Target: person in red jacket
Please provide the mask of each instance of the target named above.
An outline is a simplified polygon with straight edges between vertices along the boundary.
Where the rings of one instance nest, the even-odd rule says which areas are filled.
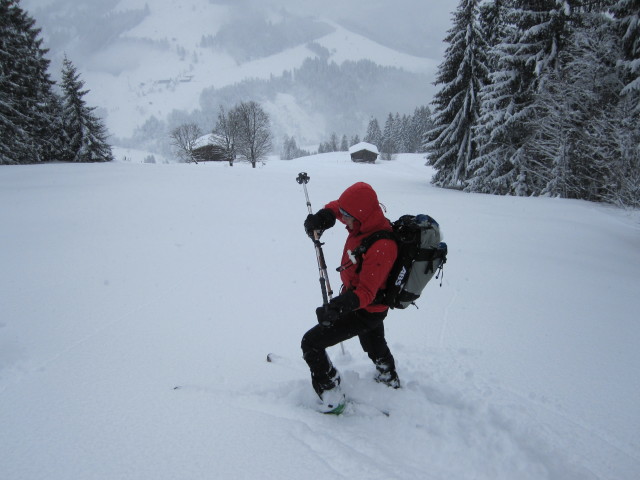
[[[316,309],[318,324],[309,330],[303,337],[301,344],[304,358],[310,368],[313,388],[326,406],[333,406],[345,400],[340,388],[340,376],[326,353],[326,348],[358,335],[363,349],[374,363],[377,370],[376,380],[394,388],[399,388],[400,384],[395,368],[395,363],[386,341],[383,322],[388,312],[388,306],[374,303],[377,292],[385,287],[386,280],[397,256],[397,246],[394,240],[381,239],[374,243],[363,256],[360,266],[351,253],[361,244],[362,240],[377,231],[392,230],[391,223],[384,215],[376,193],[368,183],[358,182],[346,189],[338,199],[329,203],[315,214],[309,214],[304,223],[305,230],[312,239],[314,230],[319,233],[333,226],[337,219],[346,225],[348,234],[343,251],[340,276],[343,284],[340,295],[332,299],[329,304]]]

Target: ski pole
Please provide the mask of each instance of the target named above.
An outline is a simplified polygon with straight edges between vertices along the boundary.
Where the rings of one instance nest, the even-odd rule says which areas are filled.
[[[323,300],[323,305],[328,305],[333,293],[331,289],[325,259],[322,248],[323,243],[319,241],[320,236],[317,230],[313,230],[313,242],[315,247],[320,277],[320,281]],[[313,213],[306,185],[309,182],[310,178],[306,172],[301,172],[298,176],[296,180],[298,183],[303,185],[309,215]]]
[[[322,248],[323,243],[320,242],[320,235],[317,230],[313,230],[313,239],[319,271],[320,278],[319,279],[320,282],[324,307],[328,306],[333,294],[330,284],[325,259]],[[306,172],[301,172],[296,179],[296,182],[303,185],[306,201],[309,214],[313,213],[306,185],[309,182],[310,178]],[[341,349],[343,354],[345,354],[344,346],[341,341]]]

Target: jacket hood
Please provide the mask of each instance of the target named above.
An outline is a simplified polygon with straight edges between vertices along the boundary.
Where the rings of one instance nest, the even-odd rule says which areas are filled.
[[[362,182],[358,182],[346,189],[339,198],[337,202],[340,207],[360,222],[360,233],[366,233],[388,228],[389,222],[385,217],[378,200],[377,194],[369,184]]]

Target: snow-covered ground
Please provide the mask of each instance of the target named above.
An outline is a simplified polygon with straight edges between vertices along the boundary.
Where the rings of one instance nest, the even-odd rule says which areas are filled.
[[[80,165],[7,166],[0,168],[0,268],[0,477],[4,479],[332,479],[587,479],[634,480],[640,477],[640,295],[640,224],[638,215],[582,201],[473,195],[430,187],[423,159],[414,155],[372,165],[353,164],[343,152],[288,161],[274,160],[253,170],[248,164],[145,164],[132,162]],[[314,411],[315,397],[298,347],[303,333],[315,323],[314,310],[321,302],[314,248],[301,227],[307,212],[302,187],[294,181],[300,170],[310,173],[309,191],[314,211],[360,179],[373,184],[392,219],[406,213],[428,213],[440,222],[450,250],[442,287],[434,279],[414,309],[391,312],[385,325],[404,388],[395,391],[372,382],[374,370],[355,339],[345,342],[346,356],[336,347],[329,352],[341,371],[346,392],[360,403],[344,416],[325,416]],[[346,232],[339,226],[324,233],[325,253],[337,290],[336,268]],[[270,351],[283,358],[276,365],[264,361]]]

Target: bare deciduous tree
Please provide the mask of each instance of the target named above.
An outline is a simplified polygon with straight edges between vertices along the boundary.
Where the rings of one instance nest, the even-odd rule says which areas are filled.
[[[251,163],[254,169],[258,160],[266,156],[272,149],[272,135],[270,129],[269,117],[259,104],[254,101],[242,102],[233,109],[234,115],[237,115],[239,133],[237,145],[237,152]]]
[[[236,154],[236,146],[239,135],[237,112],[233,109],[227,113],[221,105],[218,115],[217,122],[212,132],[215,135],[213,143],[223,148],[228,158],[230,166],[233,166]]]
[[[199,127],[194,123],[188,123],[177,127],[171,131],[172,144],[176,149],[176,153],[181,160],[187,163],[193,161],[197,163],[193,154],[197,139],[203,135]]]

